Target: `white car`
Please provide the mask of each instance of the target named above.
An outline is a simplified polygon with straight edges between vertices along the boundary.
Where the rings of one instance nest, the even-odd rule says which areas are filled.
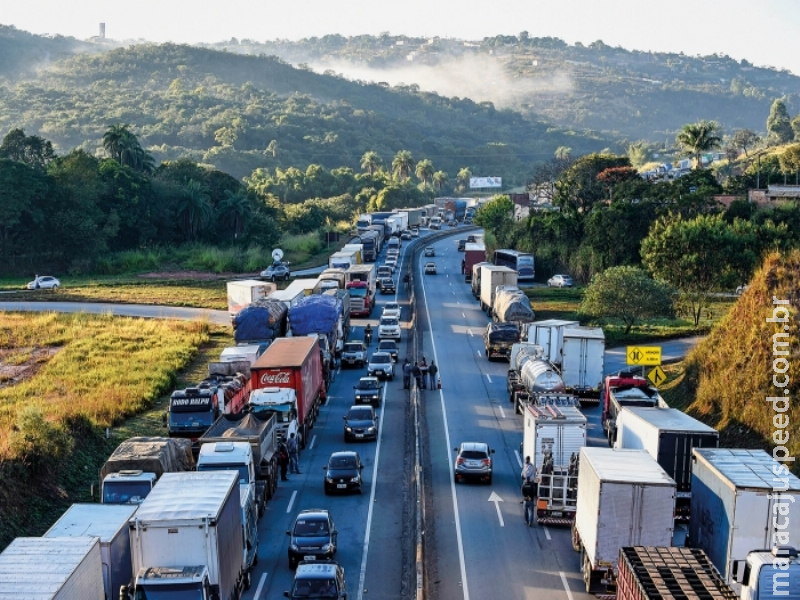
[[[573,281],[570,276],[561,274],[557,274],[550,278],[547,282],[548,287],[557,287],[561,288],[566,287],[573,287]]]
[[[401,308],[397,302],[387,302],[383,307],[383,311],[382,316],[400,318],[401,312]]]
[[[60,288],[60,284],[59,280],[51,276],[37,276],[34,280],[28,283],[26,287],[30,290],[41,289],[51,289],[56,292]]]
[[[401,331],[399,319],[396,317],[387,317],[381,317],[378,332],[378,339],[391,339],[400,340],[401,336]]]
[[[381,352],[379,351],[372,354],[368,364],[368,375],[376,377],[380,379],[385,379],[394,380],[394,363],[391,355],[387,352]]]
[[[397,266],[397,259],[394,257],[388,257],[385,261],[385,266],[389,266],[392,270],[393,273]]]
[[[410,230],[410,235],[413,237],[419,237],[420,233],[418,228],[415,228]]]
[[[427,257],[434,257],[435,255],[435,251],[434,247],[430,246],[425,248],[424,252],[424,256]]]
[[[738,286],[735,291],[736,295],[740,295],[746,291],[749,287],[749,284],[745,284]]]

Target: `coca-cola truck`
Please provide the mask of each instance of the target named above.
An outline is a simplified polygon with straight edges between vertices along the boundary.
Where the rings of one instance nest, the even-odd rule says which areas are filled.
[[[320,406],[326,397],[319,341],[316,336],[299,336],[276,339],[251,368],[251,386],[253,390],[264,388],[287,388],[295,390],[297,398],[297,424],[301,444],[307,440],[308,434],[319,413]]]

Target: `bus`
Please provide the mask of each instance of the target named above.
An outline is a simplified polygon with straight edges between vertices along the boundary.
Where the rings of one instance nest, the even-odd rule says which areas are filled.
[[[494,252],[494,264],[498,266],[505,266],[517,271],[519,280],[533,280],[535,276],[534,258],[532,254],[510,249],[499,249]]]

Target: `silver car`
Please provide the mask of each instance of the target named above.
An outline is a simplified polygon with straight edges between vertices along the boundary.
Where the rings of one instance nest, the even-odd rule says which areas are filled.
[[[34,280],[28,283],[26,287],[30,290],[39,289],[50,289],[57,291],[60,286],[59,280],[51,276],[37,276]]]
[[[394,380],[394,364],[391,353],[378,351],[372,354],[368,364],[368,375],[383,379]]]
[[[468,478],[479,479],[491,485],[492,480],[492,459],[491,455],[496,452],[485,443],[477,442],[464,442],[459,447],[453,449],[457,454],[454,466],[454,482],[458,483]]]
[[[573,281],[571,277],[567,275],[561,274],[557,274],[547,280],[548,287],[557,287],[561,288],[573,286]]]

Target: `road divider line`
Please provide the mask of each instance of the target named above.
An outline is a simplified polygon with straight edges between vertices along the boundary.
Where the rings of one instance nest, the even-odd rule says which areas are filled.
[[[297,490],[295,490],[294,492],[293,490],[286,512],[287,514],[291,512],[293,504],[295,500],[297,494]]]
[[[520,454],[518,450],[514,450],[514,452],[515,456],[520,468],[522,468],[522,460]]]
[[[477,352],[478,356],[481,356],[481,351],[479,350],[475,351]]]
[[[549,530],[546,525],[543,525],[544,532],[547,539],[548,540],[552,540]]]
[[[267,573],[266,572],[262,574],[254,595],[254,600],[259,600],[260,596],[261,593],[267,577]]]
[[[362,600],[364,591],[368,554],[374,505],[377,481],[377,474],[381,445],[386,402],[386,391],[388,386],[383,386],[382,398],[381,404],[383,408],[380,412],[379,427],[379,433],[377,441],[373,468],[372,481],[367,519],[366,528],[359,583],[358,600]]]
[[[504,420],[506,417],[504,411],[502,407],[503,406],[498,406],[498,408],[501,414],[501,416]]]
[[[468,329],[467,331],[470,336],[473,337],[475,336],[473,334],[471,330],[472,329]]]
[[[492,383],[492,381],[490,376],[487,372],[486,377],[489,383]]]
[[[308,448],[311,449],[313,449],[315,442],[317,438],[316,434],[313,436]]]
[[[466,316],[464,312],[462,312],[462,317],[466,319]]]
[[[560,571],[559,570],[559,574],[564,588],[566,593],[569,600],[574,600],[567,582],[564,572]]]

